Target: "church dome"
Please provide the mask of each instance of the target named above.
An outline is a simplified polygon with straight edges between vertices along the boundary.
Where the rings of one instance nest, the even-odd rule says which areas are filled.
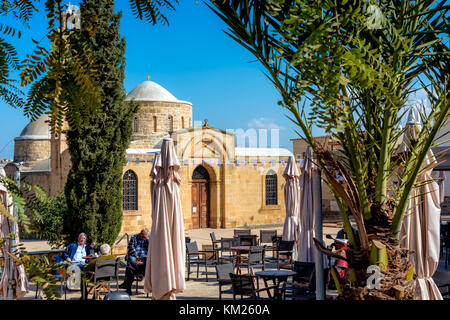
[[[32,139],[30,140],[43,139],[50,139],[49,115],[43,115],[35,120],[30,122],[22,131],[19,137],[15,138],[15,140],[25,140]]]
[[[170,92],[160,85],[152,81],[144,81],[129,93],[126,97],[125,101],[129,101],[133,100],[138,102],[139,101],[145,101],[145,102],[149,101],[170,102],[181,102],[177,98],[170,93]]]

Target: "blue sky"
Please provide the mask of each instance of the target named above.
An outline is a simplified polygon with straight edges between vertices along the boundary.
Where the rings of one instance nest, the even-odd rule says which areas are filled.
[[[188,101],[193,104],[193,121],[209,120],[209,125],[225,130],[230,129],[279,129],[279,147],[287,148],[292,151],[292,143],[290,139],[297,137],[294,131],[295,127],[286,117],[283,109],[276,104],[280,98],[279,94],[264,75],[262,66],[242,47],[236,43],[222,31],[227,27],[215,14],[200,1],[196,5],[194,0],[182,0],[176,11],[169,14],[170,26],[157,25],[153,26],[146,22],[137,20],[132,13],[126,0],[116,0],[116,8],[124,10],[121,25],[121,34],[126,38],[126,76],[124,85],[127,93],[151,75],[151,80],[160,84],[180,100]],[[0,158],[13,158],[14,137],[19,136],[21,131],[29,121],[23,114],[23,110],[17,110],[0,101],[0,126],[2,130],[0,137]],[[40,40],[45,35],[46,21],[42,9],[31,21],[31,30],[19,40],[13,40],[22,60],[34,47],[31,38]]]

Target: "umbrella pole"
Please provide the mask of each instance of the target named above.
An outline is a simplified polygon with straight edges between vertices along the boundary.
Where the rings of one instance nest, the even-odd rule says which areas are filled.
[[[9,250],[11,254],[14,254],[15,248],[17,243],[16,239],[17,229],[16,218],[17,220],[17,207],[15,203],[13,205],[13,216],[14,220],[12,222],[12,231],[10,241],[10,245]],[[10,261],[10,268],[8,288],[8,300],[13,300],[14,296],[15,278],[14,259],[11,257],[9,257]],[[17,186],[21,185],[20,184],[20,171],[18,170],[14,172],[14,180]]]
[[[325,296],[324,289],[324,279],[323,262],[323,258],[321,254],[316,247],[314,252],[316,252],[315,257],[316,261],[315,262],[316,286],[316,300],[324,300]],[[319,209],[317,208],[314,216],[315,218],[315,238],[319,240],[322,244],[323,239],[322,210],[322,196],[321,175],[321,171],[322,170],[318,169],[317,177],[318,183],[318,192],[320,199]]]

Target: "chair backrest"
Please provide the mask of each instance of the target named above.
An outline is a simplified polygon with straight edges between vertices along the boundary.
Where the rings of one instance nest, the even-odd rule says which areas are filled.
[[[274,230],[260,230],[260,243],[274,243],[273,238],[277,236],[277,231],[276,229]]]
[[[190,243],[191,242],[191,238],[189,237],[185,237],[185,243]]]
[[[247,246],[254,246],[257,244],[257,240],[256,235],[239,235],[238,239],[240,244],[238,245]]]
[[[315,269],[315,263],[313,262],[304,262],[294,261],[293,267],[293,271],[297,273],[294,277],[294,280],[301,278],[302,279],[310,279]]]
[[[231,263],[223,263],[225,264],[220,264],[216,265],[217,279],[224,280],[230,280],[230,273],[233,273],[234,269],[233,264]]]
[[[262,247],[256,246],[252,246],[251,248],[250,246],[250,251],[248,257],[249,263],[252,264],[259,263],[263,263],[264,261],[265,249]]]
[[[187,252],[193,254],[198,253],[198,247],[197,242],[193,241],[195,242],[192,242],[186,243]]]
[[[283,251],[288,251],[293,250],[294,245],[295,241],[290,241],[280,240],[278,243],[278,250]]]
[[[110,259],[108,260],[97,260],[95,264],[95,273],[94,280],[95,282],[99,279],[115,277],[119,276],[118,275],[118,259]]]
[[[262,251],[250,251],[248,255],[248,262],[251,264],[259,263],[263,263],[264,261],[264,250],[260,250]]]
[[[221,246],[220,250],[223,252],[231,252],[231,247],[234,246],[234,239],[232,238],[221,238]]]
[[[215,234],[216,233],[212,232],[210,233],[210,237],[213,243],[215,243],[217,241],[216,238]]]
[[[249,229],[242,229],[244,230],[238,229],[234,229],[234,236],[247,235],[251,235],[251,230]]]
[[[250,275],[239,275],[231,273],[229,274],[232,284],[232,289],[234,298],[237,295],[241,295],[241,297],[245,296],[249,296],[256,297],[253,279],[254,278]]]

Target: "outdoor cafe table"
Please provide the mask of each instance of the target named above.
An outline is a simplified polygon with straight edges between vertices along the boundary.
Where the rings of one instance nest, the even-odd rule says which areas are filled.
[[[281,295],[279,290],[279,286],[281,282],[286,281],[289,276],[292,276],[296,274],[296,272],[289,270],[269,270],[265,271],[255,272],[255,276],[261,277],[263,279],[269,298],[277,299],[281,299]],[[273,286],[269,287],[267,283],[268,279],[273,281]],[[270,290],[270,288],[274,288],[274,293],[272,297]]]
[[[240,274],[240,267],[241,259],[241,255],[244,254],[248,253],[250,250],[250,246],[233,246],[229,248],[236,253],[236,273],[239,274]]]

